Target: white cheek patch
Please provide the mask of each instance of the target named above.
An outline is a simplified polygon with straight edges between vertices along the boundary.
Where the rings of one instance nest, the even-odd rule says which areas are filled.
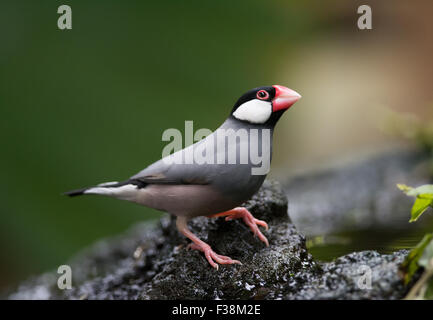
[[[240,120],[246,121],[257,124],[264,123],[269,119],[272,113],[272,106],[271,102],[258,100],[259,99],[253,99],[239,106],[233,114],[234,117]]]

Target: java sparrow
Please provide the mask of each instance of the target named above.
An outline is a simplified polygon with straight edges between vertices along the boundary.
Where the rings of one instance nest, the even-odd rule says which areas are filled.
[[[216,217],[225,217],[226,221],[241,218],[257,237],[268,246],[268,240],[259,229],[258,225],[268,229],[266,222],[254,218],[247,209],[239,206],[259,190],[266,176],[268,170],[254,171],[258,166],[257,161],[253,161],[251,156],[244,156],[249,152],[262,152],[262,159],[270,159],[272,152],[272,134],[275,126],[281,115],[301,97],[297,92],[280,85],[255,88],[242,95],[235,104],[229,116],[222,125],[211,134],[194,144],[167,156],[156,162],[124,181],[105,183],[92,187],[70,191],[64,194],[71,196],[87,194],[102,195],[133,202],[172,214],[177,217],[176,224],[178,231],[191,240],[189,248],[202,251],[212,267],[218,269],[218,264],[240,264],[240,262],[214,252],[208,244],[201,240],[190,231],[187,225],[188,220],[197,216]],[[194,157],[201,153],[200,162]],[[203,161],[203,154],[207,160]]]

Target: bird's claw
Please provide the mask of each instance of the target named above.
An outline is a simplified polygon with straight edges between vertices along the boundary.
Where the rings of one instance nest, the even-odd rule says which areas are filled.
[[[260,240],[266,244],[266,246],[269,246],[269,243],[267,239],[262,233],[258,227],[259,226],[265,227],[265,231],[269,229],[268,224],[264,221],[254,218],[254,217],[246,208],[240,207],[239,208],[232,209],[236,211],[236,212],[226,217],[225,220],[228,221],[236,219],[242,218],[246,225],[250,228],[254,235],[255,236],[257,236]]]
[[[214,252],[210,246],[206,244],[202,245],[201,245],[194,243],[190,243],[187,247],[187,249],[198,250],[203,252],[207,260],[212,267],[218,270],[219,269],[219,265],[217,264],[238,264],[242,265],[241,261],[231,259],[230,257],[226,256],[220,255]]]

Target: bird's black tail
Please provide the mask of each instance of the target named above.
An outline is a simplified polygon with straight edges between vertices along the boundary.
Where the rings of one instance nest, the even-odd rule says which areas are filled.
[[[105,188],[110,189],[121,187],[127,185],[134,185],[138,188],[144,188],[147,184],[143,182],[138,179],[130,179],[125,181],[119,182],[115,182],[117,181],[112,182],[102,183],[98,185],[90,187],[78,189],[66,192],[63,194],[72,197],[81,195],[85,194],[90,194],[109,195],[105,192]],[[86,193],[86,191],[90,192]]]
[[[79,189],[73,190],[66,192],[64,192],[63,195],[66,195],[72,197],[80,195],[83,195],[85,191],[89,189],[90,188],[83,188]]]
[[[112,182],[102,183],[98,185],[89,187],[72,190],[64,193],[62,194],[72,197],[80,195],[86,194],[85,191],[86,191],[93,188],[100,187],[114,187],[119,186],[124,184],[119,182],[115,181],[116,182]]]

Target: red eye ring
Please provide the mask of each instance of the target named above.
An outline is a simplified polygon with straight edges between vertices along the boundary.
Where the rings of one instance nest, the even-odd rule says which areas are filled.
[[[261,100],[265,100],[269,98],[269,93],[265,90],[259,90],[256,95],[257,98]]]

